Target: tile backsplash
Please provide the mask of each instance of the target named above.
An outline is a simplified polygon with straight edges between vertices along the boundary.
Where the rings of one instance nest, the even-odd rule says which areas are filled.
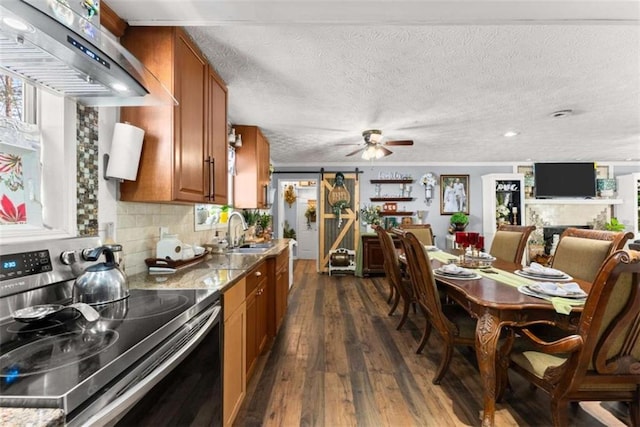
[[[212,241],[216,230],[195,231],[194,205],[177,205],[130,202],[118,202],[117,213],[117,222],[116,241],[123,246],[124,270],[130,275],[146,271],[145,258],[155,258],[156,244],[159,239],[159,227],[168,227],[169,234],[176,234],[184,244],[204,244]]]

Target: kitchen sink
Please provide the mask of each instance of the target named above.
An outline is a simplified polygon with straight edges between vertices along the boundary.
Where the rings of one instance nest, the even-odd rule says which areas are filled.
[[[261,243],[246,243],[240,246],[240,248],[244,249],[245,248],[266,248],[266,249],[270,248],[274,246],[274,242],[263,242]]]
[[[257,254],[262,253],[270,249],[270,247],[239,247],[237,248],[227,249],[227,253],[252,254]]]

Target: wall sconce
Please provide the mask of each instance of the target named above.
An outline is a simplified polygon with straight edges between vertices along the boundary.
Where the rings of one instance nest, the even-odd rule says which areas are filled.
[[[429,172],[423,175],[420,182],[423,186],[425,190],[425,203],[430,206],[433,196],[433,191],[437,183],[437,179],[434,173]]]
[[[235,128],[231,128],[231,132],[228,136],[228,144],[235,148],[238,148],[242,146],[242,139],[240,134],[236,134]]]
[[[109,154],[104,154],[104,171],[103,176],[106,181],[113,177],[121,181],[126,180],[136,181],[144,135],[144,130],[126,123],[116,123],[115,126]]]

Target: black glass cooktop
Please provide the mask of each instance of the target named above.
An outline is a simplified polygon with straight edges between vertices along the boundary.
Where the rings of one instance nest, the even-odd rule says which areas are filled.
[[[73,309],[65,309],[44,320],[32,323],[22,323],[11,320],[0,325],[0,405],[17,406],[20,401],[31,401],[33,396],[38,396],[45,400],[27,406],[41,405],[45,407],[55,406],[71,411],[89,395],[107,384],[174,332],[194,315],[215,301],[217,295],[209,290],[132,290],[128,299],[95,307],[102,317],[97,321],[89,323]]]

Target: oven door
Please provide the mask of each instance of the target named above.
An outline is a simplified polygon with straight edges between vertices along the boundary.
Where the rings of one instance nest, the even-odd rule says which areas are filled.
[[[123,426],[188,425],[193,424],[218,426],[222,424],[221,361],[221,306],[218,302],[205,310],[185,325],[165,342],[160,345],[119,378],[99,392],[99,396],[86,407],[82,407],[70,415],[67,420],[69,426],[88,425],[119,425]]]

